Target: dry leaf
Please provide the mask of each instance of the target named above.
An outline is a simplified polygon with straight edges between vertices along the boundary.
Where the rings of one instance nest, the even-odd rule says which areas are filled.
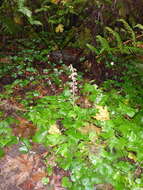
[[[96,134],[100,134],[101,130],[102,129],[97,127],[97,126],[90,124],[92,125],[88,125],[84,127],[79,128],[79,131],[84,134],[88,134],[92,132],[95,132]]]
[[[15,116],[14,114],[15,118],[20,122],[14,126],[13,127],[13,132],[15,136],[23,137],[28,138],[26,137],[30,137],[34,135],[37,128],[30,122],[26,119],[15,114]]]
[[[1,103],[0,101],[0,108],[4,109],[4,111],[9,111],[13,112],[18,111],[27,111],[22,104],[17,104],[19,103],[12,101],[14,100],[1,100],[0,98]]]
[[[22,18],[18,15],[17,14],[14,18],[14,22],[17,24],[22,25],[23,23],[23,22]]]
[[[0,58],[0,63],[12,63],[11,59],[7,57],[2,57],[4,58]]]
[[[51,0],[52,3],[57,4],[62,0]]]
[[[134,160],[136,163],[137,159],[137,158],[135,154],[131,152],[129,152],[128,157],[129,158],[132,160]]]
[[[61,34],[64,30],[64,25],[63,24],[59,24],[55,29],[56,34],[57,33],[61,32]]]
[[[104,184],[98,184],[95,186],[97,190],[115,190],[113,186],[110,184],[106,184],[108,183]]]
[[[48,134],[61,134],[60,130],[59,129],[57,124],[55,124],[51,126],[48,132],[50,133]]]
[[[139,48],[143,48],[143,43],[141,43],[139,44],[135,45]]]
[[[37,171],[39,172],[33,174],[31,177],[34,182],[37,181],[35,182],[42,180],[42,178],[46,177],[46,172],[42,171],[42,168],[41,170],[40,168],[41,171]]]
[[[78,130],[83,134],[89,134],[89,137],[91,142],[95,142],[98,138],[98,136],[101,132],[101,128],[98,127],[94,125],[90,124],[84,127],[82,127]]]
[[[82,108],[88,108],[92,107],[92,104],[87,97],[83,96],[79,97],[76,101],[77,106],[78,105]]]
[[[17,170],[20,172],[16,172],[12,175],[8,177],[9,181],[14,182],[16,181],[17,186],[18,185],[23,183],[29,176],[29,175],[32,171],[34,163],[33,157],[29,157],[26,155],[21,155],[14,158],[7,156],[6,157],[7,162],[3,170],[3,174],[6,175],[7,175],[13,171],[17,171]]]
[[[12,150],[10,147],[6,155],[1,159],[0,166],[1,172],[0,170],[0,175],[3,176],[3,180],[0,186],[1,187],[5,187],[1,189],[18,189],[14,187],[21,187],[20,189],[28,190],[32,190],[37,189],[41,190],[45,189],[43,184],[41,183],[41,179],[44,177],[46,177],[45,166],[44,162],[43,161],[39,155],[34,153],[24,154],[20,154],[19,149],[19,145],[17,146],[13,146]],[[12,186],[12,187],[10,186],[11,184]]]
[[[98,108],[98,114],[97,112],[96,116],[93,117],[96,119],[102,121],[110,120],[109,112],[108,111],[106,105],[105,107],[98,105],[96,105],[97,110]]]

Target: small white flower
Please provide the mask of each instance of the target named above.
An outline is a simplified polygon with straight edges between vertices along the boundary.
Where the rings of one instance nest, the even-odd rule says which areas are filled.
[[[109,63],[113,66],[114,64],[114,62]]]
[[[75,96],[78,90],[77,85],[78,85],[77,80],[76,76],[77,78],[77,71],[73,66],[71,63],[69,66],[69,69],[71,73],[69,77],[71,79],[70,86],[71,89],[70,90],[72,94],[72,98],[75,99]]]

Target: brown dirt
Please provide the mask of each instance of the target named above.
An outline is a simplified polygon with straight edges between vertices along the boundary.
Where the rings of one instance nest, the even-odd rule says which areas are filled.
[[[46,177],[44,160],[43,162],[42,158],[42,155],[45,153],[46,149],[43,149],[42,153],[39,153],[40,147],[40,145],[38,151],[32,151],[27,154],[21,154],[19,151],[20,143],[16,145],[14,145],[9,148],[5,148],[5,155],[0,161],[0,190],[47,190],[48,186],[43,185],[41,181],[43,179],[42,178]]]

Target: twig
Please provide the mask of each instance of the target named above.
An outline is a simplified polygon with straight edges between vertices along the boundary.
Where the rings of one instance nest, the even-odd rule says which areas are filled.
[[[128,40],[122,43],[125,45],[133,41],[131,38],[130,40]],[[143,37],[143,34],[139,35],[135,38],[138,39],[140,38]]]

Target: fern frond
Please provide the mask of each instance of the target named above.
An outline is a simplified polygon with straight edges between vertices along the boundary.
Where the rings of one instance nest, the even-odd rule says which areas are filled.
[[[30,10],[26,7],[21,7],[23,8],[19,8],[19,12],[21,12],[21,13],[29,18],[33,17],[32,16],[32,11]]]
[[[124,27],[131,36],[132,42],[133,40],[133,45],[137,44],[136,43],[136,37],[135,33],[130,25],[123,19],[118,19],[118,21],[123,23]]]
[[[101,35],[97,35],[96,37],[98,42],[99,41],[101,45],[101,47],[100,54],[104,51],[110,52],[111,50],[109,43],[106,38],[102,37]]]
[[[2,25],[1,29],[5,32],[11,34],[16,34],[18,31],[18,26],[14,23],[12,18],[10,17],[6,17],[0,16],[1,24]]]
[[[33,19],[32,15],[32,11],[26,6],[25,5],[26,1],[24,0],[19,0],[17,1],[18,5],[18,11],[22,13],[23,15],[27,17],[27,18],[30,23],[30,24],[35,25],[42,25],[42,23],[40,21],[36,20]]]
[[[143,30],[143,25],[142,24],[138,24],[133,28],[138,28],[142,30]]]
[[[107,39],[99,35],[96,36],[96,37],[99,42],[100,42],[102,49],[107,50],[105,51],[110,51],[110,47],[109,42],[106,40]]]
[[[136,47],[132,46],[125,46],[124,49],[124,53],[130,54],[134,53],[132,54],[139,54],[140,55],[141,54],[142,56],[143,52],[143,48]]]
[[[87,43],[86,46],[93,52],[98,55],[99,55],[99,51],[97,50],[98,49],[93,46]]]
[[[121,38],[118,32],[114,31],[113,29],[109,27],[105,27],[106,30],[114,36],[117,42],[117,46],[121,51],[122,49],[123,43]]]

